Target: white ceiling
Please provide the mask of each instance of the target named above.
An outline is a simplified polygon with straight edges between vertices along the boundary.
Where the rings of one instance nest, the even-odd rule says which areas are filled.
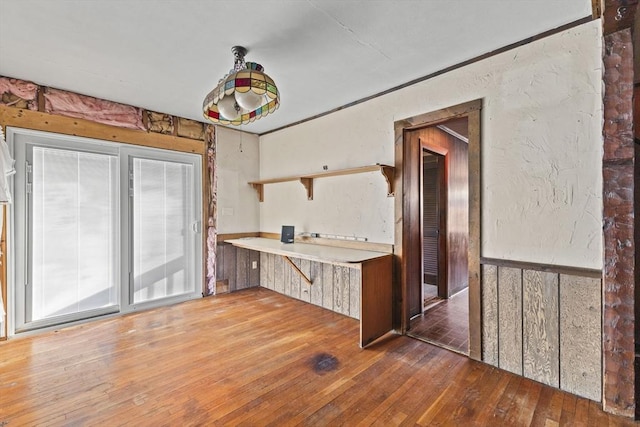
[[[249,49],[246,60],[261,63],[281,90],[281,108],[274,113],[240,129],[248,132],[263,133],[323,113],[529,37],[591,15],[591,0],[243,0],[0,0],[0,75],[25,79],[44,85],[202,121],[201,105],[204,97],[233,65],[232,46],[241,44]]]

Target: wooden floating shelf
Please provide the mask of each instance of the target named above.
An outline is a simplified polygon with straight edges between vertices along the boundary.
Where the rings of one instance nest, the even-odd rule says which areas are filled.
[[[395,167],[381,164],[376,164],[367,166],[314,173],[310,174],[275,178],[249,182],[256,191],[260,202],[264,202],[264,185],[292,181],[300,181],[306,190],[308,200],[313,200],[313,180],[317,178],[323,178],[335,176],[355,174],[376,171],[380,171],[386,180],[388,188],[387,196],[390,197],[394,196],[394,185]]]

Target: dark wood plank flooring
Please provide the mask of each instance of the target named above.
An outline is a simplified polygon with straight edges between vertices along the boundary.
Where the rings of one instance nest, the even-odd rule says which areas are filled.
[[[245,425],[249,426],[318,425],[455,425],[459,426],[546,425],[635,425],[630,420],[604,414],[598,404],[497,369],[412,338],[390,334],[363,350],[358,347],[358,321],[260,288],[198,300],[164,308],[94,322],[0,343],[0,426],[134,426]]]
[[[433,344],[464,354],[468,354],[469,340],[468,288],[447,299],[442,300],[431,306],[422,314],[411,319],[409,335],[421,339]]]

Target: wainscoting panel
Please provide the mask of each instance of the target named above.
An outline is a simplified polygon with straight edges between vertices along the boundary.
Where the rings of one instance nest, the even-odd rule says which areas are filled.
[[[267,278],[266,274],[268,267],[268,258],[266,253],[262,252],[260,254],[260,278],[259,282],[261,287],[269,288],[269,284],[266,279]]]
[[[260,256],[259,252],[241,248],[236,248],[236,261],[235,265],[236,269],[236,274],[235,287],[230,289],[230,291],[240,290],[246,288],[259,286],[259,268],[253,268],[253,263],[255,262],[259,265]]]
[[[482,349],[483,361],[494,366],[596,401],[602,401],[602,282],[599,271],[497,260],[483,259],[482,274],[482,334],[483,342]]]
[[[312,283],[323,283],[323,264],[316,262],[310,262],[310,275],[309,277]],[[323,286],[311,286],[310,299],[310,303],[319,306],[323,306]]]
[[[498,267],[493,265],[482,265],[482,317],[483,321],[482,340],[483,344],[482,359],[484,362],[494,366],[499,366],[498,351],[498,300],[497,277],[497,271]]]
[[[290,257],[291,261],[314,283],[309,286],[282,256],[268,253],[261,253],[261,263],[264,267],[261,271],[260,285],[294,298],[302,300],[359,320],[360,312],[360,299],[361,271],[357,268],[353,268]]]
[[[523,374],[522,356],[523,358],[522,345],[522,270],[514,268],[503,267],[498,269],[498,310],[499,362],[501,368],[519,375]]]
[[[322,306],[328,309],[333,310],[334,305],[333,300],[333,266],[329,264],[320,264],[323,271],[322,276],[322,280],[321,284],[322,290]]]
[[[284,265],[285,263],[284,259],[278,256],[274,258],[274,270],[272,274],[271,271],[267,271],[267,279],[272,278],[271,280],[273,284],[273,290],[280,293],[285,293],[284,280],[284,267],[290,268]],[[271,254],[268,256],[272,256]]]
[[[233,246],[226,243],[218,243],[216,251],[216,293],[225,293],[260,285],[260,281],[261,257],[259,252]],[[257,268],[252,268],[255,261]]]
[[[350,316],[355,318],[359,318],[359,312],[361,303],[360,298],[360,291],[359,286],[355,286],[354,284],[360,284],[362,279],[361,278],[361,270],[351,268],[347,270],[349,270],[350,276],[350,289],[349,296]]]
[[[602,344],[601,281],[597,279],[572,276],[560,275],[560,327],[562,332],[560,336],[560,362],[561,376],[560,387],[565,390],[597,401],[601,401],[601,370]]]
[[[308,286],[308,284],[297,274],[300,285],[300,299],[306,302],[311,302],[311,290],[312,286]],[[299,269],[304,273],[307,278],[310,278],[311,274],[311,260],[301,259],[296,263]]]
[[[554,387],[560,387],[559,368],[557,357],[559,353],[558,292],[558,274],[528,270],[523,270],[523,364],[524,376]]]

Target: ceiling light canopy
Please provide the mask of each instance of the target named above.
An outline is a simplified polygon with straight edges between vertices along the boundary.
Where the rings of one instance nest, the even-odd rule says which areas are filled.
[[[215,123],[238,125],[252,122],[274,111],[279,107],[280,101],[279,91],[272,79],[264,73],[262,65],[252,62],[245,62],[244,57],[248,50],[241,46],[233,46],[232,51],[235,58],[233,69],[219,81],[218,85],[205,97],[203,104],[203,113],[205,118]]]

